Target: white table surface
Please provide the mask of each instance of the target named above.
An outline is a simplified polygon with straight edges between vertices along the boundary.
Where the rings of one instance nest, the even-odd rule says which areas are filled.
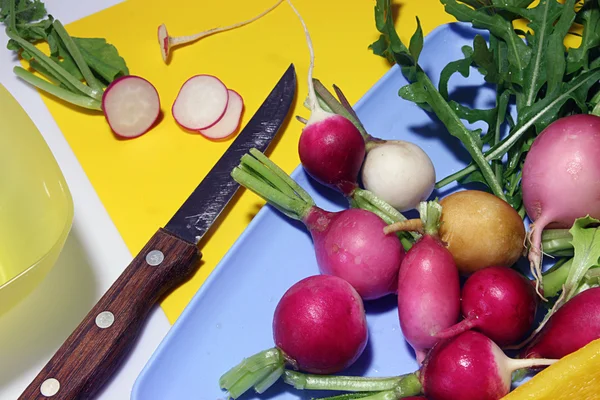
[[[6,49],[7,38],[3,26],[0,32],[0,83],[5,86],[23,107],[41,132],[58,162],[73,196],[75,212],[73,226],[60,259],[41,286],[15,309],[0,319],[0,343],[10,340],[12,345],[0,346],[0,400],[16,399],[101,296],[129,263],[132,257],[68,144],[36,90],[21,81],[13,74],[12,69],[18,62],[13,53]],[[116,374],[104,388],[97,398],[114,400],[129,399],[132,386],[139,373],[170,327],[163,310],[156,306],[134,348]],[[48,11],[65,24],[81,18],[120,2],[119,0],[44,0]],[[81,260],[81,265],[77,265],[73,260]]]

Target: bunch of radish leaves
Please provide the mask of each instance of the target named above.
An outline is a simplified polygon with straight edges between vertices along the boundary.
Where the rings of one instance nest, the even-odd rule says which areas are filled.
[[[399,95],[434,113],[445,126],[450,134],[459,139],[470,154],[472,161],[467,167],[437,182],[436,187],[440,188],[454,181],[461,183],[478,182],[485,184],[494,194],[511,204],[521,215],[525,215],[520,184],[521,170],[526,154],[536,136],[547,126],[558,118],[575,113],[600,112],[600,93],[597,86],[600,76],[600,2],[596,0],[566,0],[564,4],[554,0],[542,0],[532,7],[533,0],[441,0],[447,12],[458,20],[489,32],[489,39],[476,35],[471,46],[463,46],[463,57],[444,66],[437,88],[417,62],[423,46],[423,35],[418,19],[416,31],[407,47],[401,40],[395,30],[391,0],[377,0],[375,11],[376,27],[381,34],[379,39],[370,46],[373,52],[399,65],[410,84],[400,88]],[[470,108],[449,99],[448,81],[455,72],[467,77],[474,66],[496,90],[496,106],[489,109]],[[581,44],[576,48],[565,48],[564,41],[568,35],[581,35]],[[487,127],[487,131],[468,129],[461,120],[470,122],[483,121]],[[527,31],[516,30],[514,22],[518,20],[526,20]],[[516,120],[508,113],[510,103],[516,108]],[[579,34],[572,30],[581,27]],[[508,125],[508,134],[502,133]]]
[[[115,47],[102,38],[79,38],[70,36],[60,21],[50,16],[41,0],[0,0],[0,21],[6,25],[6,33],[10,39],[7,48],[16,52],[24,59],[28,61],[30,67],[47,79],[43,79],[20,67],[15,67],[14,71],[20,78],[37,87],[68,102],[86,108],[100,110],[103,89],[118,77],[129,74],[127,66]],[[34,44],[45,43],[49,46],[49,56],[42,52]]]

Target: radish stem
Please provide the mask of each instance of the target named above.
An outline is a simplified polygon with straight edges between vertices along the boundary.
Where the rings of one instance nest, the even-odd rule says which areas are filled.
[[[330,376],[307,374],[287,370],[284,374],[284,381],[296,389],[303,390],[323,390],[375,392],[387,390],[393,390],[406,396],[415,395],[420,393],[422,387],[419,379],[415,373],[392,377],[380,378],[330,375]]]
[[[222,389],[226,389],[233,398],[237,398],[254,386],[256,390],[262,393],[275,382],[279,379],[284,370],[285,359],[280,350],[276,348],[272,348],[258,353],[246,359],[226,372],[219,380],[219,384]]]
[[[93,74],[83,57],[77,46],[60,21],[54,19],[53,26],[69,53],[75,62],[83,77],[89,86],[94,90],[102,93],[102,88],[100,84]]]
[[[45,80],[38,77],[21,67],[17,66],[12,69],[16,75],[30,84],[48,93],[72,104],[88,109],[101,111],[101,103],[98,101],[89,97],[75,94],[70,91],[55,85]]]
[[[417,232],[423,232],[423,222],[419,219],[412,219],[410,220],[402,221],[391,224],[384,228],[384,233],[387,234],[394,232],[404,231]]]

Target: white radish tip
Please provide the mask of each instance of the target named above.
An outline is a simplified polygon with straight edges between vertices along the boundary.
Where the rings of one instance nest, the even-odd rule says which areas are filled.
[[[108,86],[103,95],[102,102],[102,107],[106,119],[110,127],[115,134],[122,138],[134,138],[140,136],[150,130],[160,115],[160,99],[156,88],[147,80],[138,76],[128,75],[119,78],[115,80]]]
[[[226,139],[236,132],[240,124],[242,113],[244,106],[243,98],[235,90],[228,89],[229,95],[229,99],[226,111],[221,120],[211,127],[200,131],[200,134],[212,140],[222,140]]]
[[[211,127],[221,120],[226,111],[229,99],[229,92],[223,82],[215,76],[202,74],[194,76],[187,80],[182,86],[172,106],[172,113],[174,118],[179,125],[188,130],[195,131],[204,130]]]
[[[158,28],[157,34],[163,60],[166,64],[169,54],[170,46],[170,40],[167,29],[165,24],[161,24]]]

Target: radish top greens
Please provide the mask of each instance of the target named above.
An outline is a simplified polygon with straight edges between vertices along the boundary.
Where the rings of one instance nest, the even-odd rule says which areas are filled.
[[[598,85],[600,78],[600,2],[596,0],[566,0],[564,4],[554,0],[541,0],[535,7],[532,0],[441,0],[446,11],[458,20],[489,32],[488,41],[480,34],[475,36],[472,46],[464,46],[462,50],[464,58],[445,65],[437,88],[417,62],[423,46],[423,34],[417,18],[417,28],[407,48],[395,31],[391,0],[377,0],[375,11],[376,26],[381,35],[370,47],[375,54],[387,58],[390,63],[399,65],[410,84],[400,88],[399,96],[435,113],[451,134],[460,140],[471,155],[472,161],[467,167],[439,181],[436,186],[440,188],[454,181],[483,183],[497,196],[511,204],[521,215],[525,215],[520,184],[521,168],[528,150],[536,136],[550,123],[566,115],[593,112],[600,100]],[[467,78],[471,67],[477,68],[487,82],[496,87],[496,105],[489,109],[473,109],[451,100],[448,93],[448,81],[456,72]],[[564,39],[572,35],[581,35],[581,44],[576,48],[565,49]],[[487,126],[487,132],[468,129],[461,120],[471,123],[482,120]],[[516,21],[526,21],[527,31],[517,29]],[[507,111],[512,103],[516,110],[516,119]],[[504,135],[505,125],[510,130]]]

